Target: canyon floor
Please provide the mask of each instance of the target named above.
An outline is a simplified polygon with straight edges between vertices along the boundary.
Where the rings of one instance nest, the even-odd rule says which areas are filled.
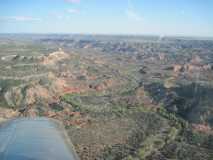
[[[79,155],[82,160],[192,160],[213,160],[213,57],[213,40],[201,40],[193,38],[175,37],[166,37],[162,38],[156,37],[100,36],[80,35],[0,35],[0,123],[19,117],[46,117],[56,119],[62,122]]]

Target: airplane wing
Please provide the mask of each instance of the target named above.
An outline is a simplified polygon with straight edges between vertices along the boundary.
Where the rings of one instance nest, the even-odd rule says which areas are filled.
[[[79,160],[79,159],[75,151],[73,146],[66,133],[65,130],[60,123],[54,120],[49,119],[45,118],[34,118],[36,119],[28,118],[22,118],[18,119],[12,120],[1,125],[0,130],[0,159],[3,160]]]

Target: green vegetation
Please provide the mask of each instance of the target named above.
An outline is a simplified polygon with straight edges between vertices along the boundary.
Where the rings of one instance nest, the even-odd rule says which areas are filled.
[[[10,88],[16,86],[17,86],[23,83],[23,81],[19,80],[0,80],[0,86],[1,90],[0,93],[2,93],[6,91]]]
[[[67,103],[71,104],[75,111],[82,111],[82,107],[80,102],[75,99],[75,95],[73,94],[68,94],[64,96],[61,98],[61,100],[66,102]]]
[[[186,40],[184,38],[166,37],[161,41],[156,37],[138,37],[90,36],[74,35],[70,36],[64,35],[44,35],[40,36],[26,35],[11,35],[7,38],[1,38],[0,34],[0,107],[4,107],[4,112],[0,113],[4,117],[9,116],[4,114],[10,114],[11,108],[22,116],[45,116],[57,119],[63,122],[82,160],[161,160],[212,160],[213,138],[212,134],[213,120],[212,116],[213,112],[212,106],[213,102],[212,69],[212,59],[213,45],[212,41]]]

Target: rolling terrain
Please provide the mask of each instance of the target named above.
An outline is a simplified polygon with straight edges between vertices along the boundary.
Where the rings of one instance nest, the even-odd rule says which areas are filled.
[[[194,38],[176,37],[167,37],[161,38],[153,36],[113,36],[71,35],[0,35],[0,122],[19,117],[46,117],[60,120],[64,125],[79,155],[82,160],[186,160],[213,160],[213,53],[213,41]]]

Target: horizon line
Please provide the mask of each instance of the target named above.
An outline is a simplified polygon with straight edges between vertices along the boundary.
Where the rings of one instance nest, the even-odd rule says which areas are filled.
[[[213,39],[213,36],[208,36],[194,35],[190,35],[174,34],[160,34],[138,33],[140,34],[132,33],[91,33],[87,32],[83,33],[82,31],[82,33],[66,32],[49,32],[44,33],[34,32],[10,32],[6,33],[2,32],[2,34],[0,31],[0,35],[14,34],[19,35],[50,35],[85,35],[102,36],[133,36],[137,37],[144,36],[163,37],[177,37],[182,38],[180,37],[189,38],[206,38]]]

